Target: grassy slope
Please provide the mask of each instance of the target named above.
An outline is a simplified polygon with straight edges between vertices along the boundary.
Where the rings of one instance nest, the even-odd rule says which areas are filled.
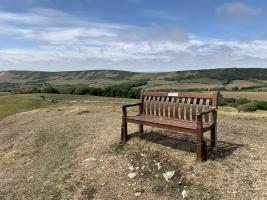
[[[142,87],[149,89],[166,89],[189,88],[207,88],[222,87],[231,88],[236,86],[240,87],[244,87],[267,84],[267,69],[240,69],[233,68],[229,69],[221,69],[199,70],[184,71],[160,73],[140,73],[124,71],[108,70],[77,71],[69,72],[42,72],[20,71],[11,71],[0,73],[0,89],[12,88],[31,87],[35,86],[40,87],[47,84],[58,85],[74,85],[81,84],[96,87],[105,87],[118,84],[125,84],[130,82],[134,82],[142,80],[148,83]]]
[[[228,98],[246,98],[251,100],[266,101],[267,101],[267,92],[222,92],[223,97]]]
[[[10,94],[6,94],[0,93],[0,120],[8,116],[18,113],[32,110],[41,108],[56,107],[57,107],[68,104],[72,104],[72,102],[77,102],[75,101],[82,102],[92,102],[94,103],[109,102],[113,104],[120,104],[126,102],[133,102],[137,101],[134,99],[114,98],[107,97],[85,96],[74,95],[52,94],[18,94],[14,95]],[[42,98],[41,100],[40,96],[44,96],[43,100]]]

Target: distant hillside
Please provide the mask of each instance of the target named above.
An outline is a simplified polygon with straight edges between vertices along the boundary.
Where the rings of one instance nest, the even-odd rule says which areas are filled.
[[[93,87],[100,87],[102,88],[115,85],[126,85],[132,87],[141,87],[145,89],[154,90],[199,89],[197,90],[206,89],[232,89],[236,90],[240,89],[251,90],[257,89],[266,90],[267,86],[267,68],[229,68],[225,69],[218,69],[196,70],[158,73],[141,73],[124,71],[110,70],[99,70],[79,71],[57,72],[22,71],[14,71],[0,72],[0,90],[22,90],[37,87],[46,87],[50,85],[57,87],[83,85]]]

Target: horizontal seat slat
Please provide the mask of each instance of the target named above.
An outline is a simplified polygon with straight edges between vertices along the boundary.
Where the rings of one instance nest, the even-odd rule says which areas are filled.
[[[179,127],[183,128],[188,129],[196,130],[197,128],[197,123],[193,121],[181,120],[182,119],[165,118],[161,118],[149,116],[143,115],[138,115],[136,116],[130,116],[126,117],[127,122],[128,121],[134,122],[146,122],[156,124],[160,124],[168,126]],[[210,125],[205,123],[203,124],[203,128],[207,128],[211,126]]]

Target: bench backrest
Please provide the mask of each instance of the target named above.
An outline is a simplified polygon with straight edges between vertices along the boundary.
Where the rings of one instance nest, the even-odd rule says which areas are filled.
[[[156,117],[181,119],[185,120],[196,121],[196,113],[206,110],[212,107],[217,109],[218,103],[219,92],[209,92],[201,93],[181,92],[154,92],[142,91],[140,96],[143,107],[142,114]],[[209,123],[212,116],[208,115],[204,117],[204,122]]]

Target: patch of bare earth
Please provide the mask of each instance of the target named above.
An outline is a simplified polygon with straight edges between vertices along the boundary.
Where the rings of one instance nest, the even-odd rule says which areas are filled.
[[[17,114],[0,121],[0,199],[84,199],[204,199],[266,199],[266,165],[267,155],[266,157],[267,125],[261,120],[244,120],[220,114],[218,130],[219,134],[219,158],[214,159],[212,154],[207,162],[195,162],[194,138],[190,136],[181,134],[174,134],[167,131],[146,127],[145,134],[141,135],[137,133],[133,134],[126,146],[119,145],[121,116],[120,107],[112,105],[77,104],[75,105],[51,109],[43,109]],[[137,132],[137,125],[129,125],[129,133]]]

